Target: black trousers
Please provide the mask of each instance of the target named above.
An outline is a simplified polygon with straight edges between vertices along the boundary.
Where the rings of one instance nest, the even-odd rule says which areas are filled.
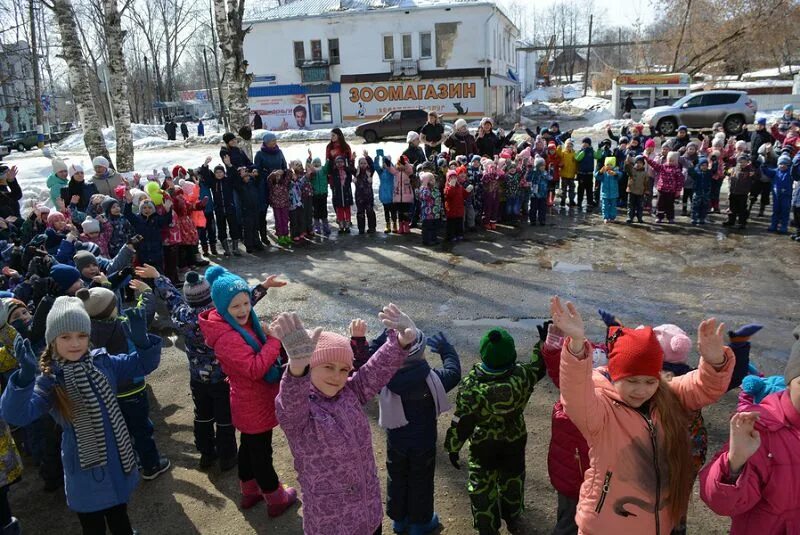
[[[439,154],[441,151],[441,145],[431,146],[425,145],[424,147],[424,151],[426,158],[426,159],[430,159],[431,155],[435,154]]]
[[[391,222],[397,222],[397,209],[395,203],[389,203],[383,204],[384,214],[387,228]]]
[[[407,520],[409,524],[424,524],[430,521],[434,512],[434,481],[436,454],[436,447],[426,450],[406,449],[399,449],[387,444],[387,515],[393,520]]]
[[[751,187],[750,198],[750,208],[752,208],[760,196],[760,213],[764,212],[765,208],[769,205],[772,188],[771,187],[771,182],[763,182],[759,180],[758,181],[754,181]]]
[[[429,220],[422,220],[422,237],[423,245],[431,245],[435,243],[437,239],[437,233],[438,221],[434,219]]]
[[[579,207],[583,204],[584,195],[586,196],[587,206],[591,206],[596,205],[593,195],[593,177],[591,173],[578,173],[577,176],[578,185],[577,198],[577,204]]]
[[[127,512],[127,504],[121,504],[110,508],[90,513],[77,513],[82,527],[82,531],[83,535],[106,535],[106,525],[111,535],[131,535],[133,532]]]
[[[247,210],[243,209],[242,214],[242,232],[244,245],[247,250],[251,250],[256,247],[256,245],[259,240],[259,227],[261,220],[261,215],[251,210]],[[267,226],[265,222],[263,226]]]
[[[357,205],[357,223],[359,231],[362,232],[367,228],[374,230],[376,229],[376,216],[373,204],[365,205]]]
[[[194,404],[194,431],[195,445],[200,453],[210,455],[216,455],[225,460],[237,455],[237,447],[234,428],[232,424],[230,404],[230,386],[225,380],[218,383],[204,383],[196,381],[190,381],[190,387]]]
[[[273,466],[272,429],[263,433],[255,434],[240,433],[240,445],[238,455],[238,476],[241,481],[248,481],[255,479],[263,493],[272,493],[279,487],[279,480]]]
[[[463,217],[448,217],[446,221],[446,239],[450,240],[457,237],[463,237],[464,232],[463,227]]]
[[[241,228],[234,213],[230,213],[223,210],[215,210],[215,216],[218,238],[223,242],[229,238],[235,240],[241,239]]]
[[[315,219],[319,219],[326,220],[328,216],[327,209],[327,195],[319,194],[314,194],[313,199],[313,215]]]
[[[738,219],[739,225],[745,225],[748,218],[748,194],[730,194],[729,199],[729,205],[730,213],[728,216],[728,225],[733,225]]]

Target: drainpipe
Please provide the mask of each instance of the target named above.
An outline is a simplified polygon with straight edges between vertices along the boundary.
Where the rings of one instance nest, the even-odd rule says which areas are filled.
[[[488,39],[489,33],[488,23],[495,15],[494,7],[491,7],[491,12],[484,23],[484,102],[484,116],[489,116],[488,110],[489,106],[489,68],[490,62],[488,48]]]

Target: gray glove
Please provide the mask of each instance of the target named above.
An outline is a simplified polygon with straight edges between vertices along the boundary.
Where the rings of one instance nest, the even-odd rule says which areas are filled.
[[[322,332],[322,328],[317,328],[309,333],[303,326],[302,322],[296,313],[282,313],[270,324],[269,333],[280,340],[287,354],[290,366],[295,366],[304,368],[310,364],[310,360]]]

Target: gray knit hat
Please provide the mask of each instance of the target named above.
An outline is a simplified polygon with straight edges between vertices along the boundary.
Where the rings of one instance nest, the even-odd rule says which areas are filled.
[[[784,377],[787,387],[792,380],[800,376],[800,324],[794,329],[793,334],[795,341],[792,347],[784,374]]]
[[[73,257],[73,261],[76,269],[80,272],[91,265],[98,265],[98,261],[94,254],[90,252],[85,250],[81,250],[76,253]]]
[[[113,319],[117,317],[117,299],[115,293],[107,288],[101,287],[96,287],[89,289],[83,288],[77,291],[76,295],[83,303],[83,305],[91,319]]]
[[[206,279],[198,273],[194,271],[190,271],[186,273],[183,289],[183,293],[186,300],[189,305],[196,308],[207,305],[212,302],[211,291],[211,287]]]
[[[91,334],[91,320],[83,305],[82,300],[76,297],[62,296],[56,298],[47,317],[46,323],[45,340],[48,345],[60,335],[69,332],[78,332]]]

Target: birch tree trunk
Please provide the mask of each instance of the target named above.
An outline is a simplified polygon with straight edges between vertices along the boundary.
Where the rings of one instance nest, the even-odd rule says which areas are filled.
[[[116,169],[121,172],[132,171],[134,166],[134,151],[131,133],[131,124],[127,85],[128,76],[123,51],[123,36],[121,28],[121,17],[117,5],[117,0],[103,0],[105,19],[104,29],[108,50],[109,88],[111,96],[116,137]]]
[[[71,0],[52,0],[52,4],[45,4],[54,12],[59,27],[62,43],[63,57],[68,67],[68,74],[74,100],[78,113],[84,135],[84,143],[90,157],[103,156],[110,160],[109,152],[105,144],[99,119],[89,84],[89,78],[85,68],[86,62],[80,44],[76,30],[77,24]]]
[[[247,72],[247,65],[243,56],[243,41],[250,28],[243,29],[242,24],[245,0],[214,0],[214,10],[220,49],[222,53],[224,69],[224,89],[227,93],[228,110],[230,126],[230,130],[238,135],[239,129],[249,125],[250,110],[248,100],[248,91],[251,81],[251,77]],[[252,160],[252,144],[250,140],[240,140],[240,146]]]

